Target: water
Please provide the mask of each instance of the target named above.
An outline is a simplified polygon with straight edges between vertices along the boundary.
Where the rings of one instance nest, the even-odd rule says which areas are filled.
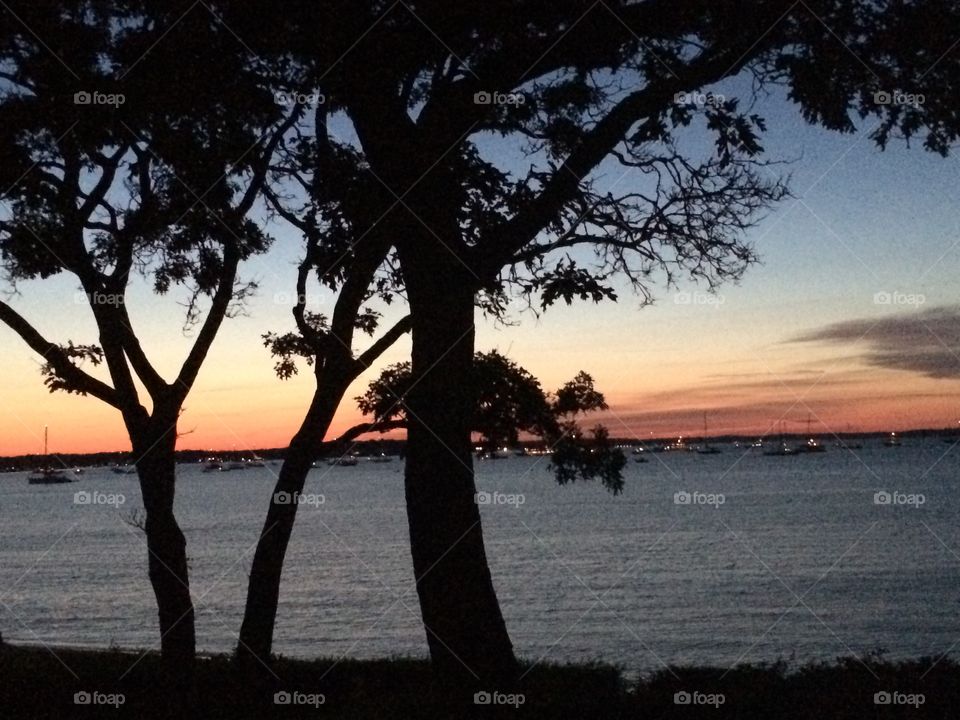
[[[888,449],[873,441],[861,450],[781,458],[726,447],[722,455],[659,453],[644,464],[628,463],[625,493],[616,498],[592,483],[558,488],[541,457],[477,462],[478,486],[503,502],[481,506],[489,559],[507,623],[519,655],[532,660],[569,661],[600,659],[642,672],[674,663],[732,664],[741,661],[825,659],[885,649],[891,657],[937,656],[960,648],[960,502],[956,494],[960,449],[934,440]],[[91,469],[70,486],[29,486],[23,474],[0,475],[0,630],[8,640],[36,643],[144,648],[158,645],[154,603],[146,576],[143,532],[125,522],[140,505],[136,479]],[[285,655],[375,657],[426,654],[409,555],[400,462],[314,469],[305,492],[323,495],[323,504],[301,506],[284,573],[275,649]],[[204,475],[198,466],[182,466],[176,508],[188,540],[200,649],[210,652],[231,651],[240,625],[250,562],[277,467]],[[123,506],[74,504],[74,493],[84,491],[125,495]],[[895,499],[915,504],[875,504],[876,491],[899,492]],[[690,504],[676,504],[677,492],[697,493]]]

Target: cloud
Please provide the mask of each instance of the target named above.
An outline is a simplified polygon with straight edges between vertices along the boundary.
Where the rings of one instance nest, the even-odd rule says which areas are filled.
[[[911,372],[937,379],[960,379],[960,306],[944,306],[924,311],[900,314],[878,318],[864,318],[830,324],[792,338],[789,342],[804,343],[823,343],[846,346],[859,352],[859,357],[870,366]]]
[[[778,432],[781,424],[790,432],[803,432],[811,419],[811,432],[827,436],[840,432],[901,429],[911,427],[941,427],[947,414],[960,400],[960,391],[918,392],[888,384],[885,389],[850,397],[823,395],[797,398],[789,396],[746,398],[739,402],[708,407],[709,432],[713,434],[761,435]],[[652,434],[659,437],[682,434],[697,435],[702,432],[704,409],[685,407],[644,408],[631,404],[614,405],[609,412],[597,415],[597,419],[605,424],[614,436],[644,438]]]

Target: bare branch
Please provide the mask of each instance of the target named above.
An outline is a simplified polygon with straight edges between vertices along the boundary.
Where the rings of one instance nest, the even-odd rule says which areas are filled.
[[[234,295],[234,284],[240,259],[239,252],[233,243],[228,243],[224,249],[224,259],[218,286],[212,300],[211,307],[194,343],[181,368],[173,387],[173,395],[178,404],[183,402],[193,385],[218,331],[227,314]]]
[[[74,392],[91,395],[114,407],[122,410],[123,406],[115,389],[91,376],[72,363],[61,347],[47,340],[24,318],[5,302],[0,301],[0,320],[15,332],[53,368],[59,378]]]
[[[358,367],[358,374],[369,368],[379,357],[401,337],[411,330],[411,319],[409,315],[403,318],[391,327],[388,331],[355,360]]]

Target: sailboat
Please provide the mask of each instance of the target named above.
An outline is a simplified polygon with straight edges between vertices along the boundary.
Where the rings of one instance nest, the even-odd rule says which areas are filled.
[[[28,477],[28,484],[61,484],[73,482],[63,471],[51,467],[49,463],[48,442],[48,429],[45,425],[44,432],[44,456],[46,460],[45,464]]]
[[[704,427],[704,445],[696,450],[698,454],[720,454],[722,451],[718,448],[709,444],[706,440],[708,431],[707,426],[707,415],[705,411],[703,415]]]
[[[264,460],[260,456],[255,453],[253,453],[251,458],[244,461],[246,467],[258,468],[262,468],[266,466]]]
[[[803,444],[796,448],[796,452],[809,453],[820,453],[826,451],[826,447],[811,435],[810,425],[811,427],[812,416],[808,413],[807,424],[807,434],[808,440]]]
[[[791,448],[786,442],[783,431],[783,421],[779,421],[780,437],[779,446],[775,448],[764,450],[763,454],[766,456],[795,456],[800,453],[795,448]]]
[[[765,450],[763,454],[767,456],[795,456],[799,454],[798,450],[787,445],[785,441],[781,440],[779,446],[773,449]]]

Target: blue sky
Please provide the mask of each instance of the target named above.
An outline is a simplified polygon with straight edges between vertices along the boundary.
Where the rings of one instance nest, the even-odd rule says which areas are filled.
[[[927,309],[959,305],[960,221],[958,214],[958,161],[894,143],[883,153],[868,139],[869,119],[852,135],[841,135],[806,125],[778,90],[755,106],[769,123],[763,142],[771,159],[791,159],[792,193],[747,235],[763,259],[736,285],[724,286],[713,302],[678,304],[676,293],[704,291],[683,279],[675,291],[654,285],[655,304],[640,310],[638,299],[625,290],[618,304],[556,306],[538,319],[516,308],[517,325],[504,327],[479,318],[478,348],[501,348],[553,388],[582,369],[592,372],[614,408],[606,420],[616,434],[642,436],[695,431],[705,410],[717,431],[759,433],[782,416],[795,423],[814,413],[823,431],[953,423],[959,384],[951,377],[931,378],[917,372],[872,367],[866,360],[869,338],[844,344],[787,341],[837,322],[896,316],[909,323]],[[248,263],[242,272],[262,286],[245,316],[228,321],[187,404],[182,428],[195,430],[180,443],[184,447],[260,447],[284,444],[298,424],[313,388],[309,372],[283,384],[272,375],[272,361],[258,340],[263,331],[291,329],[289,310],[299,246],[295,233],[276,227],[277,243],[271,252]],[[126,443],[118,417],[92,399],[47,395],[30,353],[10,331],[0,327],[3,406],[0,416],[0,454],[32,450],[47,423],[56,428],[61,451],[123,448]],[[13,304],[53,340],[89,342],[96,338],[86,308],[72,302],[78,287],[67,279],[23,284]],[[131,313],[147,347],[169,377],[186,351],[176,297],[157,300],[140,284],[131,290]],[[510,147],[483,140],[480,147],[511,168]],[[359,418],[348,400],[333,428],[340,431]],[[901,298],[922,298],[922,303],[877,304],[878,292]],[[404,360],[409,345],[402,340],[382,362]],[[316,292],[316,309],[332,308],[330,294]],[[737,83],[716,90],[734,95]],[[949,337],[943,343],[951,353],[957,349]]]

